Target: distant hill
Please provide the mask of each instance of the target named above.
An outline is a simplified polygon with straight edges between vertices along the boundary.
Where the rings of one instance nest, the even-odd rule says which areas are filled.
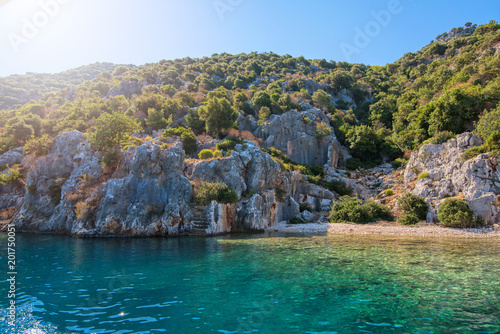
[[[37,100],[47,93],[56,92],[67,87],[81,84],[88,80],[92,80],[102,73],[112,73],[115,68],[120,65],[109,63],[96,63],[87,66],[83,66],[56,74],[48,74],[34,73],[30,72],[24,75],[16,75],[0,78],[0,108],[3,109],[9,108],[15,105],[27,103],[32,99]]]

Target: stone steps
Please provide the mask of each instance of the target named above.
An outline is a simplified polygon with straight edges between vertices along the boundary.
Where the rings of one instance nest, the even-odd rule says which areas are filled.
[[[192,233],[195,235],[206,236],[206,229],[210,228],[209,227],[209,223],[206,220],[205,212],[205,208],[201,207],[195,207],[191,212],[193,216],[191,220],[192,226],[193,224]]]

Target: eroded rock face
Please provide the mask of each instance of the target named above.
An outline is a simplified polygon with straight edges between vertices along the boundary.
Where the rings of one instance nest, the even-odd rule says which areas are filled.
[[[75,221],[74,204],[66,198],[70,194],[78,190],[78,186],[81,182],[81,175],[86,174],[91,175],[93,179],[100,179],[102,172],[99,162],[100,154],[91,150],[82,133],[75,131],[70,131],[57,136],[52,149],[48,155],[39,158],[27,157],[23,160],[23,165],[31,167],[26,180],[27,187],[23,204],[20,210],[13,219],[19,230],[66,233],[71,230]]]
[[[468,161],[464,161],[461,156],[467,149],[481,144],[480,138],[469,133],[464,133],[442,145],[435,145],[431,144],[422,146],[420,150],[413,154],[405,170],[405,184],[415,181],[420,173],[427,172],[430,177],[418,180],[412,192],[425,198],[430,203],[433,210],[429,215],[429,220],[436,220],[436,210],[444,198],[456,196],[463,196],[475,213],[485,219],[489,223],[500,223],[500,207],[496,197],[500,194],[500,170],[497,166],[499,159],[491,158],[486,154],[482,154]]]
[[[220,182],[229,185],[237,193],[239,197],[246,192],[250,191],[259,192],[264,190],[273,188],[282,172],[279,164],[261,150],[254,143],[248,142],[244,145],[236,145],[235,150],[231,152],[231,158],[216,159],[209,161],[202,161],[195,163],[189,176],[192,180],[197,179],[208,182]]]
[[[288,220],[299,215],[300,214],[299,205],[291,196],[287,196],[283,202],[277,199],[274,191],[267,191],[260,194],[255,194],[250,199],[239,202],[237,208],[237,230],[251,230],[262,231],[269,227],[274,225],[281,221]]]
[[[321,122],[325,123],[329,125],[329,120],[322,111],[315,109],[308,109],[310,110],[300,112],[295,110],[290,111],[281,115],[272,115],[269,121],[257,128],[254,132],[255,136],[264,140],[264,147],[269,148],[274,147],[281,151],[291,159],[301,164],[326,164],[330,167],[336,167],[341,159],[340,146],[332,130],[332,134],[319,140],[315,137],[316,131],[316,125]]]
[[[21,163],[24,157],[24,149],[22,148],[18,148],[11,150],[1,155],[0,156],[0,165],[7,165],[11,167],[17,164]]]
[[[316,210],[327,209],[336,196],[329,191],[307,182],[307,177],[296,173],[283,172],[279,164],[252,142],[236,146],[230,157],[208,161],[198,161],[186,166],[184,150],[179,142],[174,142],[166,148],[161,148],[161,143],[153,140],[137,147],[130,147],[123,154],[116,170],[112,171],[101,168],[102,153],[92,149],[81,132],[71,131],[57,136],[49,154],[38,158],[27,156],[23,158],[22,164],[30,167],[27,175],[26,188],[20,187],[17,195],[3,191],[0,204],[16,212],[13,219],[19,231],[62,233],[80,236],[170,236],[192,234],[201,228],[207,236],[245,230],[263,230],[277,223],[300,215],[299,203],[308,202]],[[197,179],[210,182],[222,182],[232,187],[241,199],[236,205],[214,203],[198,209],[192,201],[192,186],[189,181]]]
[[[12,218],[15,211],[20,209],[24,200],[24,191],[25,189],[24,185],[19,182],[5,185],[0,185],[0,220],[6,220]],[[13,166],[21,163],[24,157],[24,148],[17,148],[0,155],[0,165],[12,167]],[[1,173],[8,173],[8,169],[4,169]]]
[[[103,235],[111,234],[126,235],[177,235],[183,232],[184,227],[182,214],[187,211],[187,207],[192,195],[192,188],[188,180],[182,173],[184,161],[184,151],[178,146],[170,147],[164,151],[158,145],[149,142],[136,148],[129,148],[117,169],[125,173],[124,177],[110,179],[105,185],[104,193],[97,211],[95,222],[95,228],[88,231],[88,233]]]

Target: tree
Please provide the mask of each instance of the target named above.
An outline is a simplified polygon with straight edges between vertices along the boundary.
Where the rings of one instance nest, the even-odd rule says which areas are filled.
[[[476,133],[485,141],[492,137],[496,135],[500,135],[500,104],[498,104],[497,108],[489,111],[482,117],[480,119],[477,124]]]
[[[11,136],[19,143],[24,143],[28,140],[33,136],[35,132],[33,128],[33,126],[26,124],[24,120],[20,119],[15,123],[6,127],[6,134]]]
[[[262,91],[258,91],[254,96],[252,100],[254,107],[258,110],[265,106],[266,107],[271,108],[272,104],[272,102],[270,96],[267,92]]]
[[[165,128],[172,122],[172,115],[168,121],[164,118],[163,113],[164,112],[154,109],[149,109],[148,111],[148,115],[149,115],[146,119],[146,125],[150,127],[154,130],[157,130]]]
[[[259,125],[263,125],[268,118],[269,118],[270,114],[270,110],[269,108],[264,106],[265,107],[262,107],[258,113],[258,123]]]
[[[327,106],[331,103],[331,96],[323,90],[320,89],[313,94],[312,98],[314,102],[321,105],[326,107]]]
[[[214,97],[198,110],[200,120],[205,121],[206,130],[210,132],[212,131],[216,131],[218,136],[220,130],[231,128],[235,123],[238,117],[238,113],[228,100],[224,98]]]
[[[90,134],[90,141],[92,145],[103,151],[111,151],[119,149],[122,142],[128,137],[131,132],[138,130],[139,127],[135,121],[130,117],[120,113],[112,113],[114,114],[105,113],[101,114],[95,121],[94,132]]]
[[[372,158],[376,158],[378,154],[378,145],[380,140],[376,133],[373,129],[368,126],[364,125],[360,125],[349,129],[346,134],[346,141],[350,144],[349,148],[354,151],[355,155],[365,161],[369,160]]]

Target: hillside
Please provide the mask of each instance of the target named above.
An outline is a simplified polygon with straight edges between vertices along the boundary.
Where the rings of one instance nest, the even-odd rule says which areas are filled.
[[[429,212],[408,218],[413,224],[419,220],[437,221],[438,208],[447,197],[463,198],[486,223],[498,223],[500,181],[497,169],[500,144],[500,24],[493,22],[479,26],[470,24],[441,35],[423,49],[384,66],[370,66],[268,53],[230,55],[225,53],[197,59],[166,60],[138,67],[97,64],[54,75],[12,76],[4,79],[3,102],[27,95],[28,103],[12,105],[0,111],[0,141],[2,173],[0,183],[0,215],[13,219],[26,229],[80,234],[133,235],[179,234],[205,230],[215,234],[233,229],[261,230],[280,222],[300,217],[306,220],[318,219],[318,212],[326,213],[335,202],[331,221],[386,219],[403,215],[395,199],[407,192],[418,194],[429,207]],[[376,199],[365,206],[358,199],[341,197],[352,193],[365,200]],[[476,221],[470,210],[467,223],[462,226],[474,225]],[[214,206],[212,199],[234,207]],[[357,218],[338,216],[358,212]],[[160,225],[148,225],[154,217]],[[391,207],[381,207],[379,201]]]
[[[249,114],[264,119],[268,116],[260,112],[262,107],[268,107],[271,114],[280,114],[308,102],[329,114],[337,135],[363,163],[380,161],[381,157],[394,158],[430,139],[434,141],[468,130],[473,130],[476,122],[484,113],[495,109],[500,99],[498,74],[500,70],[500,25],[494,21],[474,29],[472,34],[462,33],[467,30],[454,28],[447,36],[456,36],[444,42],[434,42],[415,53],[408,53],[394,63],[383,66],[373,66],[278,55],[272,53],[231,55],[223,53],[199,59],[175,59],[133,68],[108,64],[96,64],[53,75],[31,74],[0,79],[0,92],[5,110],[1,113],[0,122],[2,151],[22,145],[33,136],[38,137],[45,135],[52,137],[63,131],[75,129],[85,132],[96,118],[104,112],[121,111],[138,120],[147,131],[150,108],[161,111],[165,120],[182,118],[189,109],[198,107],[214,96],[225,97],[243,115]],[[369,138],[373,145],[365,145],[359,137]],[[29,103],[12,105],[20,101]],[[23,120],[27,127],[19,126]],[[437,38],[443,40],[443,34]]]

